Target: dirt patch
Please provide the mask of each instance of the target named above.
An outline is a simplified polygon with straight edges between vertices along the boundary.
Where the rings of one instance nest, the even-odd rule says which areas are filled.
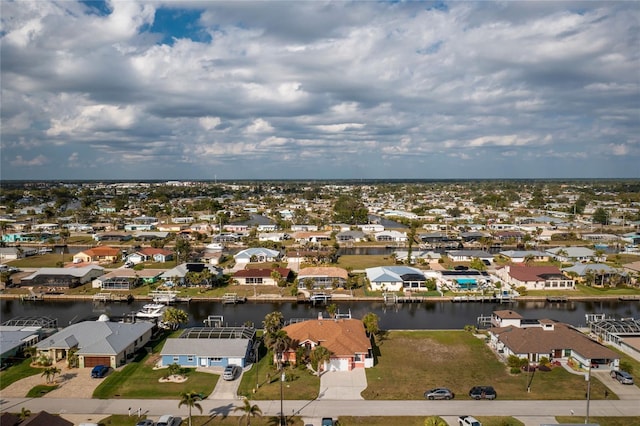
[[[152,355],[148,356],[146,360],[144,362],[145,365],[156,366],[159,362],[161,358],[162,357],[158,354],[156,355]]]
[[[181,375],[172,375],[165,377],[161,377],[158,381],[161,383],[165,383],[169,382],[174,383],[182,383],[186,381],[188,377]]]

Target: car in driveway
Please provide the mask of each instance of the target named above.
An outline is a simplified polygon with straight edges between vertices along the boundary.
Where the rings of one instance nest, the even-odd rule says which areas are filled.
[[[441,387],[442,388],[436,388],[428,390],[424,393],[424,398],[431,400],[441,399],[448,400],[453,399],[455,395],[450,389]]]
[[[103,378],[108,372],[109,371],[109,367],[104,365],[98,365],[94,366],[91,372],[91,377],[94,378]]]
[[[487,399],[492,400],[497,398],[497,393],[492,386],[473,386],[469,392],[469,396],[473,399],[479,400],[480,399]]]
[[[155,424],[152,420],[148,419],[144,419],[139,421],[138,421],[135,426],[155,426]]]
[[[622,384],[624,384],[633,385],[634,383],[633,377],[628,373],[626,371],[620,370],[612,370],[611,373],[611,377],[616,380]]]
[[[228,381],[235,380],[235,379],[240,373],[240,367],[237,365],[230,364],[225,367],[222,377],[223,379]]]
[[[458,424],[461,426],[482,426],[481,422],[476,419],[475,417],[467,415],[463,415],[458,417]]]
[[[334,426],[334,423],[333,418],[329,417],[323,417],[321,422],[321,426]]]

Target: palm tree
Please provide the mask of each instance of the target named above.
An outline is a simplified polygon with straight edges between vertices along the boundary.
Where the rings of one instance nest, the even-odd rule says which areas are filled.
[[[380,331],[379,326],[379,317],[374,313],[370,312],[365,314],[362,320],[364,326],[366,330],[369,335],[375,335]]]
[[[188,322],[188,314],[183,310],[176,308],[170,307],[163,313],[162,321],[170,327],[168,328],[174,329],[174,330],[178,328],[180,324],[184,324]]]
[[[21,421],[23,421],[28,417],[31,415],[31,411],[28,409],[24,407],[22,407],[21,411],[18,416]]]
[[[280,329],[276,332],[265,336],[265,343],[272,351],[277,356],[277,360],[278,370],[280,370],[282,366],[282,354],[287,350],[288,350],[292,343],[290,338],[285,330]]]
[[[185,392],[180,395],[181,399],[179,403],[178,408],[179,408],[183,405],[187,405],[189,410],[188,418],[189,420],[188,424],[191,426],[192,424],[192,408],[194,407],[198,409],[201,414],[203,410],[201,405],[197,402],[202,400],[200,394],[193,392]]]
[[[447,422],[442,419],[441,417],[437,416],[432,416],[425,419],[424,424],[426,426],[447,426]]]
[[[46,378],[45,379],[47,384],[53,382],[55,378],[55,376],[61,372],[61,370],[55,366],[51,366],[44,369],[43,372],[41,376]]]
[[[250,426],[251,417],[261,416],[262,412],[258,405],[251,405],[251,404],[248,398],[244,397],[243,400],[243,405],[238,407],[234,407],[234,412],[239,411],[243,412],[239,420],[239,423],[246,418],[246,426]]]
[[[263,321],[264,334],[272,334],[276,332],[282,328],[283,322],[283,316],[282,312],[275,311],[266,315]]]
[[[320,375],[320,366],[324,364],[325,362],[330,360],[331,353],[326,347],[322,346],[316,346],[312,352],[310,356],[312,365],[316,371],[317,375]]]

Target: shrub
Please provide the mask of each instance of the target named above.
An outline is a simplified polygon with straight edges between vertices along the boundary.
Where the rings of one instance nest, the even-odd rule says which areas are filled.
[[[521,372],[520,368],[518,367],[511,367],[510,369],[510,373],[513,374],[520,374]]]

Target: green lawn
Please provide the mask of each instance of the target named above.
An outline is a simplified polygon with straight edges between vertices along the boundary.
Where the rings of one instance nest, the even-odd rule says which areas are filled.
[[[31,358],[27,358],[19,363],[13,365],[0,373],[0,390],[5,388],[11,384],[21,379],[34,375],[38,374],[42,374],[43,369],[39,368],[31,367]]]
[[[390,331],[380,344],[376,367],[366,370],[368,386],[363,393],[363,398],[386,400],[422,399],[425,390],[441,386],[449,387],[455,393],[457,399],[469,399],[467,393],[473,385],[492,385],[496,390],[499,398],[509,399],[554,400],[582,399],[586,391],[586,383],[583,377],[571,374],[561,368],[555,368],[549,372],[536,372],[533,377],[528,373],[510,374],[507,367],[497,359],[483,341],[470,333],[462,331],[442,330],[444,331]],[[591,383],[592,399],[603,399],[606,387],[595,378]],[[526,391],[530,379],[531,381],[530,393]]]
[[[598,424],[601,426],[625,426],[634,425],[638,424],[638,418],[634,417],[593,417],[589,416],[589,423],[593,423]],[[585,424],[585,417],[579,416],[559,416],[555,419],[560,423]]]
[[[272,364],[270,356],[265,353],[261,353],[261,360],[249,370],[244,373],[238,391],[238,395],[247,397],[254,400],[280,400],[280,374]],[[286,367],[285,374],[287,379],[283,384],[283,391],[284,399],[289,399],[312,400],[317,398],[320,385],[320,381],[319,377],[314,375],[308,370],[291,367]],[[258,384],[257,391],[253,392],[256,388],[256,384]]]

